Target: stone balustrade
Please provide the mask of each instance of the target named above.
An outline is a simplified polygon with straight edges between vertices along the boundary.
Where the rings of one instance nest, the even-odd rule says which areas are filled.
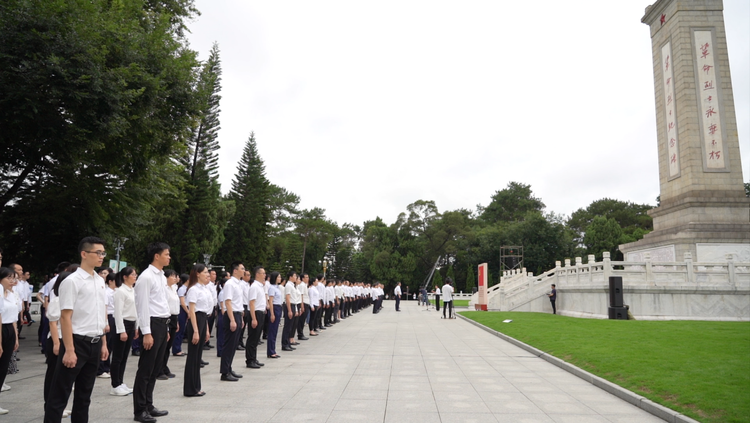
[[[504,272],[500,283],[488,289],[488,310],[551,312],[551,306],[546,295],[550,290],[551,283],[556,285],[558,296],[556,305],[559,314],[582,317],[607,318],[608,296],[608,281],[610,276],[622,276],[624,299],[637,319],[659,320],[666,319],[735,320],[750,321],[750,263],[738,263],[728,254],[725,262],[711,263],[693,262],[691,254],[686,252],[682,262],[652,262],[647,253],[643,262],[631,262],[611,261],[609,253],[604,253],[602,262],[596,262],[594,255],[588,255],[586,264],[577,256],[574,264],[567,258],[563,265],[558,261],[555,268],[536,276],[523,269]],[[478,295],[474,294],[470,303],[470,309],[476,303]]]

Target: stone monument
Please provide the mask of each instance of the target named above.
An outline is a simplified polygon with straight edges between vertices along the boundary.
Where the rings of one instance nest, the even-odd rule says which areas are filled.
[[[725,262],[727,254],[732,254],[737,261],[750,262],[750,200],[746,197],[743,182],[737,127],[721,0],[659,0],[646,9],[642,22],[650,26],[653,54],[661,203],[649,212],[655,229],[641,240],[619,246],[627,261],[643,261],[646,252],[655,261],[679,261],[688,251],[697,262]]]

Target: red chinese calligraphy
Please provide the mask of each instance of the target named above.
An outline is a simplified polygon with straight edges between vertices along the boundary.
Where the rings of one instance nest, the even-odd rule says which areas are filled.
[[[713,135],[715,134],[717,129],[717,125],[715,124],[711,124],[709,127],[709,134]]]
[[[711,151],[709,155],[709,159],[713,160],[716,159],[720,159],[721,155],[721,152],[719,151]]]
[[[706,116],[707,118],[712,116],[717,113],[714,109],[714,107],[709,107],[707,111],[706,112]]]
[[[708,65],[704,65],[703,67],[703,71],[705,71],[707,75],[708,74],[710,70],[713,66]]]
[[[701,51],[702,55],[701,58],[705,58],[709,55],[708,48],[709,50],[709,45],[708,43],[704,43],[706,44],[700,46]]]
[[[716,140],[712,140],[711,145],[714,147],[718,144]]]
[[[670,160],[671,163],[676,163],[676,153],[673,153]]]
[[[666,83],[668,86],[671,82],[671,78],[672,79],[670,76],[669,78],[667,78]]]
[[[712,100],[712,96],[708,96],[707,99],[708,102],[710,103]]]
[[[668,71],[669,69],[669,63],[670,57],[669,54],[665,60],[665,70]]]
[[[704,90],[709,90],[714,89],[713,82],[714,81],[705,81],[704,84]]]
[[[668,130],[670,130],[670,132],[673,128],[674,130],[675,124],[674,122],[670,122],[668,125]]]
[[[672,101],[672,95],[668,95],[667,100],[667,104],[670,104]]]
[[[671,138],[670,141],[670,147],[674,147],[676,142],[677,141],[673,138]]]

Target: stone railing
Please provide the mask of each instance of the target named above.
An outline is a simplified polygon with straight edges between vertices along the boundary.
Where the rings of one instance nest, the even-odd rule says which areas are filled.
[[[606,318],[608,303],[608,280],[610,276],[622,276],[624,298],[636,318],[649,319],[695,319],[750,320],[750,263],[736,263],[730,254],[725,262],[715,263],[696,263],[687,252],[683,262],[652,262],[647,255],[644,262],[629,262],[611,261],[608,253],[604,253],[603,262],[596,262],[593,255],[588,256],[588,261],[585,265],[578,256],[573,264],[567,259],[563,267],[558,261],[555,268],[538,276],[522,271],[506,272],[501,279],[501,283],[488,289],[488,310],[551,312],[551,306],[546,295],[555,283],[558,293],[557,307],[560,314],[585,317]],[[478,300],[476,293],[472,298],[470,308]]]

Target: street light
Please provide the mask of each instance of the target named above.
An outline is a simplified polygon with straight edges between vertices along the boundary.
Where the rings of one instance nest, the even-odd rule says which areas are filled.
[[[327,260],[323,260],[323,276],[325,279],[326,275],[326,272],[328,263]]]
[[[208,267],[210,266],[210,262],[211,254],[203,254],[204,262],[204,264]]]
[[[116,248],[115,246],[116,254],[115,258],[116,264],[117,265],[114,267],[118,268],[114,271],[118,272],[120,271],[119,266],[120,268],[120,253],[123,248],[124,248],[124,243],[128,240],[127,236],[122,238],[116,238],[117,244]]]

